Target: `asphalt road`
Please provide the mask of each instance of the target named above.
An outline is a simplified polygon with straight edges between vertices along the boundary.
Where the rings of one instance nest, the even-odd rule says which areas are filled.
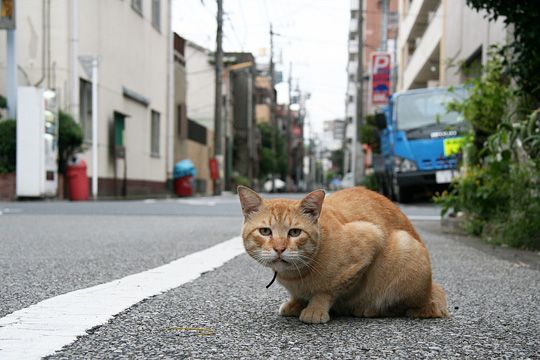
[[[196,280],[136,304],[54,354],[52,359],[101,358],[300,358],[410,358],[423,357],[448,358],[540,358],[540,254],[490,247],[471,239],[442,234],[439,223],[430,219],[438,214],[438,210],[427,203],[403,207],[407,214],[419,220],[414,223],[430,250],[434,277],[447,291],[452,318],[434,320],[338,318],[325,325],[306,325],[293,318],[282,318],[277,315],[278,306],[286,297],[286,292],[276,284],[269,289],[264,288],[273,275],[244,254],[215,270],[204,274]],[[237,236],[241,225],[240,209],[235,196],[186,200],[154,200],[122,202],[70,203],[64,202],[0,203],[0,317],[54,296],[85,288],[147,270]]]

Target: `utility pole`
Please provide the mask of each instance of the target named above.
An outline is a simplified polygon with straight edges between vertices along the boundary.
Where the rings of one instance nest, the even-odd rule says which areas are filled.
[[[97,57],[94,57],[92,64],[92,195],[94,200],[97,200],[98,194],[98,65],[99,61]]]
[[[5,6],[2,10],[1,22],[0,25],[2,29],[6,29],[6,43],[7,47],[6,56],[6,90],[8,114],[8,118],[16,119],[17,93],[17,80],[16,31],[16,1],[13,0],[10,8],[7,3],[5,4],[0,3],[0,7]]]
[[[358,53],[357,82],[356,110],[356,114],[353,125],[353,144],[352,165],[353,181],[354,185],[358,185],[362,180],[364,173],[364,157],[362,148],[359,137],[359,129],[363,122],[363,0],[359,0],[358,19]]]
[[[79,114],[79,80],[78,65],[79,67],[78,58],[79,54],[78,19],[78,0],[71,0],[71,4],[70,33],[70,42],[71,46],[70,51],[70,60],[71,70],[70,79],[71,83],[70,100],[70,113],[77,122],[80,123]]]
[[[388,32],[388,0],[381,0],[382,13],[381,18],[382,16],[381,23],[381,30],[380,47],[380,51],[382,52],[386,52],[387,50]]]
[[[292,121],[293,121],[291,108],[292,102],[292,61],[289,65],[288,88],[288,109],[287,116],[288,114],[287,129],[287,160],[288,158],[287,167],[287,180],[286,178],[287,186],[287,192],[293,192],[292,175],[292,165],[293,161],[292,152],[292,138],[291,134],[292,130]]]
[[[223,173],[223,167],[222,138],[222,96],[223,50],[222,46],[223,28],[223,0],[217,0],[217,26],[216,41],[215,64],[215,101],[214,124],[214,156],[217,161],[219,170],[219,176],[214,182],[214,195],[221,195],[221,185]]]
[[[272,129],[271,144],[272,142],[272,153],[277,156],[276,149],[277,123],[275,116],[275,105],[276,101],[274,93],[275,83],[275,76],[273,56],[274,56],[273,39],[274,34],[273,30],[272,23],[270,23],[270,60],[269,69],[271,81],[271,98],[270,117]],[[271,191],[274,192],[275,190],[275,178],[274,169],[272,169],[271,178]]]
[[[92,82],[92,157],[92,179],[91,186],[93,199],[97,201],[98,195],[98,170],[99,172],[98,163],[98,120],[99,118],[98,113],[99,109],[98,104],[98,67],[100,60],[99,56],[91,55],[87,55],[85,56],[79,56],[79,61],[83,67],[87,76],[91,78]]]

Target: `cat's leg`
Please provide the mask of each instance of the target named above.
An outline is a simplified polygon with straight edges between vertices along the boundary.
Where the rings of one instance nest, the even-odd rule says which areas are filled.
[[[448,317],[449,313],[447,307],[446,296],[444,291],[440,285],[432,282],[431,296],[427,303],[423,306],[419,308],[412,308],[407,311],[407,316],[418,318],[433,318]]]
[[[282,304],[279,309],[279,313],[281,316],[290,317],[299,317],[302,311],[307,305],[307,301],[295,298],[296,297],[291,297],[288,301]]]
[[[398,316],[408,314],[408,310],[413,309],[419,310],[428,302],[431,296],[431,267],[428,252],[424,245],[405,231],[394,231],[390,236],[388,245],[372,265],[365,278],[365,286],[361,297],[364,307],[362,316],[366,317],[379,316]]]
[[[333,299],[330,295],[326,294],[315,294],[311,299],[307,307],[303,309],[301,313],[299,318],[302,322],[307,323],[327,323],[330,319],[329,311],[333,303]]]
[[[384,300],[387,306],[382,307],[390,311],[401,308],[400,313],[412,317],[428,318],[433,317],[443,317],[448,316],[445,293],[439,285],[432,283],[431,268],[428,252],[424,245],[411,236],[409,233],[402,231],[397,231],[391,234],[391,244],[390,251],[394,260],[394,274],[392,275],[390,284],[385,290],[386,296]]]

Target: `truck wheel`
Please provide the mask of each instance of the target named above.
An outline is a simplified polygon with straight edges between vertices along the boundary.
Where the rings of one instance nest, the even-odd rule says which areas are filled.
[[[409,188],[402,186],[397,185],[397,182],[395,178],[394,178],[392,182],[392,199],[397,202],[400,203],[407,203],[411,201],[411,199],[410,188]]]

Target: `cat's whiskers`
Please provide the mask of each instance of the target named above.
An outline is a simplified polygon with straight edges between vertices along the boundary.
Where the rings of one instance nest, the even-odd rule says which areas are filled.
[[[319,265],[318,261],[315,259],[308,256],[307,255],[299,254],[298,259],[309,269],[317,274],[322,276],[322,274],[320,270],[315,265]]]

